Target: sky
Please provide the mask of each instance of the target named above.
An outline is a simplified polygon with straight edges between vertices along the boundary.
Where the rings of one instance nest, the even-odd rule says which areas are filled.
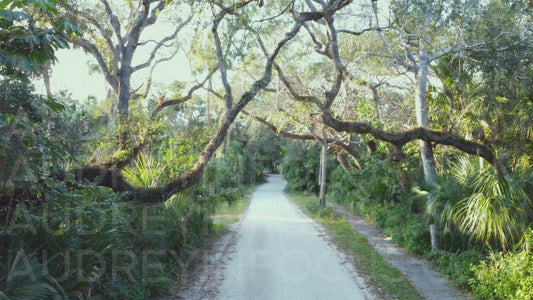
[[[67,90],[72,93],[72,98],[80,100],[85,100],[89,96],[93,96],[99,99],[103,99],[106,95],[107,86],[104,79],[103,75],[99,74],[89,74],[89,67],[88,63],[91,58],[80,50],[69,49],[56,51],[58,61],[53,65],[51,73],[51,85],[52,93],[55,94],[62,90]],[[42,78],[39,78],[35,84],[36,88],[39,93],[46,94]]]
[[[101,73],[89,73],[89,63],[94,64],[95,60],[94,58],[80,49],[63,49],[56,52],[57,62],[53,65],[51,75],[51,90],[55,94],[62,90],[67,90],[72,94],[72,98],[76,100],[84,101],[90,96],[100,100],[106,98],[109,87]],[[180,52],[175,59],[161,64],[156,67],[153,77],[153,83],[169,84],[177,80],[184,81],[191,81],[189,64],[185,54]],[[146,82],[149,67],[134,74],[132,83],[132,87],[137,88]],[[44,84],[42,78],[37,78],[34,82],[37,92],[42,94],[46,94]],[[139,51],[138,56],[139,61],[148,56],[148,53]],[[157,87],[153,87],[152,92],[157,92]]]
[[[91,96],[100,100],[106,98],[110,88],[100,71],[89,73],[89,65],[96,65],[96,60],[90,55],[79,49],[75,49],[71,47],[71,49],[64,49],[56,51],[57,62],[53,65],[51,75],[51,90],[55,94],[62,90],[68,90],[71,94],[73,99],[82,101]],[[162,86],[172,83],[177,80],[182,81],[194,81],[185,53],[181,50],[173,60],[159,64],[154,72],[153,78],[152,93],[159,94],[157,82],[160,90]],[[185,13],[178,9],[167,9],[158,19],[156,24],[144,30],[141,36],[141,41],[148,39],[159,39],[173,32],[175,27],[174,19],[179,19]],[[133,90],[140,87],[143,91],[146,84],[149,68],[137,71],[133,76],[131,84]],[[153,45],[138,47],[134,57],[133,66],[145,62],[150,55]],[[37,92],[46,95],[43,79],[38,77],[34,82]],[[115,2],[114,11],[119,14],[125,5],[119,1]],[[177,41],[183,41],[184,36],[180,33]]]

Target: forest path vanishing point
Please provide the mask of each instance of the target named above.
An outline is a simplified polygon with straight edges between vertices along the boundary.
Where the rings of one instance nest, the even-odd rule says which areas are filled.
[[[216,299],[372,299],[370,292],[364,287],[362,278],[358,276],[348,259],[326,240],[323,228],[302,213],[283,193],[286,183],[280,175],[269,175],[267,183],[261,186],[253,193],[250,206],[240,227],[240,236],[233,249],[229,251],[227,263]]]

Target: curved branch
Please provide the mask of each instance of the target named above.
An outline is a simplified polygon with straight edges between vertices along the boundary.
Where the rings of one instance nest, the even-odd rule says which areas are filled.
[[[157,43],[146,62],[143,63],[132,68],[132,73],[144,68],[150,66],[154,59],[158,51],[163,47],[166,42],[175,39],[178,34],[192,19],[192,15],[190,15],[187,20],[179,24],[174,32],[170,35],[165,37],[158,42],[155,43]]]
[[[436,131],[421,127],[414,128],[403,132],[393,133],[388,132],[378,129],[367,123],[359,122],[346,122],[335,119],[332,115],[328,108],[323,111],[323,122],[336,130],[349,133],[366,134],[370,134],[375,138],[392,144],[396,146],[399,152],[406,143],[416,140],[422,140],[427,142],[451,146],[466,153],[483,157],[486,161],[495,166],[499,169],[498,162],[492,150],[486,146],[475,142],[469,141],[461,137],[445,132]]]
[[[233,100],[232,89],[228,81],[227,76],[227,68],[222,48],[222,45],[218,31],[219,26],[222,21],[227,14],[234,14],[236,8],[223,8],[217,17],[213,20],[212,31],[215,44],[216,54],[221,74],[221,79],[225,94],[224,98],[225,102],[225,107],[227,111],[231,110],[233,106]],[[243,7],[251,2],[243,2],[238,5],[238,7]]]
[[[283,71],[279,65],[275,63],[275,66],[278,76],[285,86],[289,92],[290,94],[296,101],[313,103],[319,107],[320,108],[324,107],[323,106],[323,105],[318,97],[311,95],[300,95],[295,89],[285,76]]]
[[[266,120],[266,119],[255,116],[253,116],[249,113],[248,112],[243,110],[242,113],[247,116],[260,123],[264,125],[271,130],[277,134],[283,137],[291,139],[300,140],[315,140],[315,137],[312,135],[306,135],[296,134],[283,130],[282,130]]]
[[[105,40],[108,46],[111,50],[113,52],[114,56],[118,56],[118,53],[116,48],[111,39],[111,37],[106,31],[101,22],[97,21],[93,16],[83,11],[80,11],[76,9],[71,5],[68,2],[64,1],[65,2],[61,2],[61,5],[68,11],[72,12],[86,20],[94,26],[95,26],[98,31],[99,31],[101,35]],[[108,15],[111,21],[111,16]],[[113,29],[114,27],[112,23]],[[119,39],[120,41],[120,36]]]
[[[332,57],[334,61],[336,74],[333,84],[330,90],[325,93],[326,99],[326,107],[330,107],[338,94],[340,90],[344,77],[343,72],[343,68],[340,56],[338,45],[337,33],[333,23],[334,21],[333,17],[328,17],[325,18],[326,27],[328,32],[330,51],[328,51]]]
[[[85,40],[81,39],[75,39],[71,42],[81,47],[86,51],[92,54],[95,58],[103,73],[106,80],[116,92],[119,86],[119,82],[117,77],[113,74],[109,70],[103,56],[95,45]]]
[[[169,61],[174,58],[177,53],[178,53],[180,49],[176,48],[174,52],[170,55],[167,57],[159,59],[151,66],[147,80],[146,87],[143,95],[143,99],[147,97],[150,91],[152,83],[152,76],[154,71],[158,64],[164,62]]]
[[[151,10],[149,18],[148,15],[148,9],[146,9],[146,18],[142,25],[143,29],[152,25],[156,22],[160,12],[161,11],[171,2],[169,1],[144,1],[147,3],[148,7],[150,3],[156,2],[160,2]]]
[[[115,32],[119,45],[119,49],[123,49],[124,45],[122,37],[121,28],[119,21],[119,18],[113,13],[109,4],[107,0],[100,0],[103,4],[105,8],[106,13]]]
[[[102,167],[106,169],[111,169],[121,171],[127,166],[131,164],[134,160],[138,158],[141,153],[148,149],[152,141],[153,132],[148,132],[141,143],[133,147],[131,151],[127,157],[123,158],[119,158],[113,157],[107,161],[97,165],[98,167]]]
[[[209,80],[218,69],[218,66],[209,72],[209,73],[204,79],[204,80],[191,88],[186,96],[162,102],[158,104],[152,113],[152,117],[158,114],[161,110],[167,107],[175,105],[178,105],[187,101],[191,99],[194,92],[199,89],[203,87],[205,83]]]
[[[382,31],[378,29],[378,35],[381,40],[387,49],[391,52],[392,56],[397,62],[399,64],[404,67],[404,68],[413,72],[417,72],[417,68],[416,64],[410,64],[406,61],[401,58],[402,56],[396,52],[392,46],[387,40],[384,36]],[[372,1],[372,6],[377,27],[380,28],[379,19],[377,8],[377,1]],[[382,55],[379,56],[386,57],[388,56]]]
[[[248,112],[243,110],[242,113],[245,115],[262,124],[277,134],[283,137],[296,140],[317,140],[317,138],[314,134],[308,135],[301,134],[297,134],[282,130],[273,124],[267,121],[266,119],[255,116],[253,116]],[[364,164],[360,161],[360,157],[355,149],[337,139],[331,138],[327,138],[326,141],[328,143],[333,143],[334,147],[340,149],[338,150],[343,150],[349,154],[355,162],[358,169],[362,169]]]
[[[358,169],[362,169],[364,168],[364,164],[363,163],[360,159],[360,156],[356,150],[348,144],[346,144],[340,141],[336,141],[334,145],[340,148],[350,155],[354,161]]]

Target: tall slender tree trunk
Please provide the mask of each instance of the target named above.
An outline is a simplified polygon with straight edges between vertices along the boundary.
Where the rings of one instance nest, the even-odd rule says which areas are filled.
[[[326,203],[326,178],[327,156],[327,142],[325,141],[321,141],[320,168],[319,183],[319,201],[320,207],[325,207]]]
[[[44,83],[46,91],[48,97],[52,97],[53,95],[51,90],[50,75],[50,66],[48,63],[47,65],[43,65],[41,69]]]
[[[206,95],[206,123],[209,129],[210,127],[211,129],[211,113],[210,94],[212,93],[208,92]],[[208,84],[208,90],[210,91],[212,88],[212,81],[213,80],[209,79]]]
[[[423,127],[428,128],[428,123],[429,113],[426,98],[426,92],[428,79],[429,59],[427,50],[421,44],[421,49],[419,55],[419,61],[418,72],[416,78],[415,103],[416,116],[417,120],[417,125]],[[437,174],[436,174],[434,158],[431,143],[420,140],[420,150],[425,182],[434,187],[437,183]]]
[[[319,178],[319,203],[320,207],[325,207],[326,203],[326,180],[327,174],[326,170],[327,166],[327,150],[328,146],[327,137],[325,131],[324,124],[322,127],[322,138],[319,142],[321,147],[320,159]]]
[[[429,65],[430,61],[427,49],[425,47],[428,38],[425,36],[420,40],[419,62],[418,71],[416,77],[415,106],[417,121],[417,125],[428,128],[429,111],[427,104],[426,94],[428,78]],[[420,143],[420,150],[424,176],[426,183],[432,186],[437,186],[437,177],[433,152],[431,143],[421,140]],[[438,240],[438,227],[434,224],[429,224],[431,245],[432,249],[439,249]]]

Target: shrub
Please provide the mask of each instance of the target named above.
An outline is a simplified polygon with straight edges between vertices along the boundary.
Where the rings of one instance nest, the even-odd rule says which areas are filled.
[[[6,274],[11,270],[21,269],[20,276],[0,277],[0,287],[7,287],[2,292],[8,297],[16,297],[20,290],[31,290],[45,298],[59,297],[68,298],[85,298],[91,295],[106,299],[146,299],[163,292],[168,285],[175,283],[190,265],[194,249],[201,245],[213,226],[210,216],[212,209],[212,199],[201,195],[195,190],[176,195],[166,202],[158,205],[148,206],[133,202],[124,202],[112,191],[106,188],[90,186],[80,189],[72,189],[58,184],[46,194],[47,201],[35,206],[19,205],[13,215],[13,220],[0,240],[6,248],[5,256],[0,257],[0,274]],[[29,274],[36,280],[23,280]]]
[[[469,283],[477,299],[533,299],[533,253],[524,251],[515,253],[511,252],[503,254],[501,253],[491,255],[488,260],[472,267],[475,276]]]
[[[471,266],[477,265],[484,257],[482,253],[474,248],[469,250],[460,252],[452,252],[439,250],[428,252],[426,256],[430,262],[434,265],[447,277],[451,278],[458,287],[465,290],[470,288],[470,280],[475,276]]]

